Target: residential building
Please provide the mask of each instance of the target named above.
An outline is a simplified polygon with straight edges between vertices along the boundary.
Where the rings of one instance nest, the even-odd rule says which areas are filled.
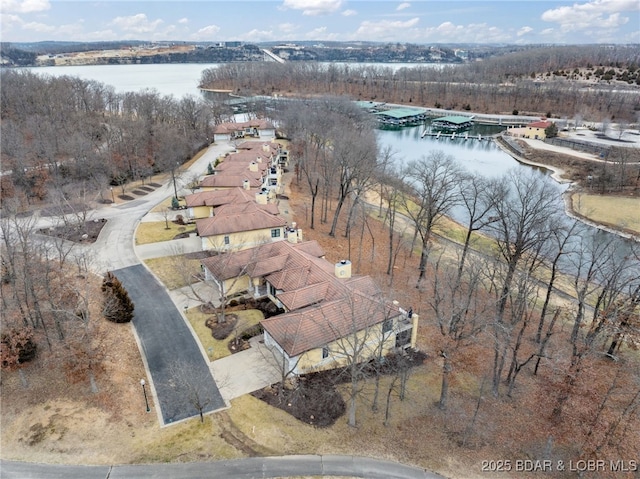
[[[552,122],[547,120],[542,120],[535,122],[526,125],[524,134],[523,135],[525,138],[538,139],[544,140],[546,138],[546,134],[545,129],[551,126]]]
[[[399,307],[396,302],[385,300],[375,282],[369,276],[352,276],[350,262],[345,260],[333,265],[324,259],[324,253],[315,241],[298,243],[299,235],[291,233],[287,241],[264,245],[238,252],[215,256],[202,261],[207,279],[215,281],[224,295],[243,293],[255,298],[268,298],[284,312],[263,321],[265,344],[281,355],[288,370],[298,374],[338,367],[354,360],[363,361],[415,346],[418,316]]]
[[[256,119],[245,122],[232,122],[222,123],[216,126],[213,131],[214,137],[214,142],[219,141],[225,141],[248,137],[259,138],[275,138],[275,127],[268,121],[264,119]]]
[[[238,204],[226,204],[215,209],[213,216],[196,220],[196,228],[202,242],[202,249],[221,252],[241,250],[272,242],[284,240],[286,220],[278,215],[279,211],[276,205],[272,204],[261,205],[249,202]]]

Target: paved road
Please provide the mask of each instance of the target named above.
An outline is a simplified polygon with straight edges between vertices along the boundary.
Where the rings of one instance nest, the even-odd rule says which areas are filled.
[[[133,477],[140,479],[232,479],[292,477],[307,476],[336,476],[375,479],[445,479],[444,477],[418,468],[393,462],[355,456],[310,455],[306,456],[292,456],[253,458],[203,463],[112,466],[73,466],[49,465],[4,461],[0,462],[0,479],[128,479]]]
[[[173,303],[166,290],[142,264],[113,271],[123,284],[135,305],[135,310],[133,323],[145,358],[155,396],[159,403],[163,424],[169,424],[198,414],[201,407],[203,413],[217,410],[227,407],[214,381],[198,344],[182,316]]]

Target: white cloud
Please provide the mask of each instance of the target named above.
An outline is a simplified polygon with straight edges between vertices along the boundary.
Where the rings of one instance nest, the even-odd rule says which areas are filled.
[[[576,3],[571,6],[564,6],[548,10],[542,14],[541,19],[545,21],[558,24],[563,32],[569,32],[592,29],[606,29],[615,28],[625,24],[629,21],[629,18],[621,15],[621,12],[636,11],[640,11],[640,3],[636,0],[594,0],[589,2],[580,4]]]
[[[413,28],[419,23],[419,18],[416,17],[406,21],[396,21],[384,20],[377,22],[366,21],[362,22],[356,32],[355,37],[362,39],[375,39],[386,40],[396,38],[399,33],[406,33],[407,29]]]
[[[272,30],[262,30],[254,29],[240,36],[243,41],[256,41],[254,42],[274,40],[274,34]]]
[[[401,11],[405,9],[410,7],[411,5],[411,4],[407,2],[402,2],[404,3],[399,4],[396,9],[397,11]]]
[[[420,32],[420,37],[413,40],[440,42],[458,42],[481,43],[504,42],[512,41],[513,39],[508,33],[497,27],[489,25],[485,23],[478,24],[458,25],[451,22],[445,22],[435,27],[430,27]]]
[[[151,22],[144,13],[134,15],[125,17],[117,17],[112,20],[110,24],[123,30],[124,32],[133,34],[154,33],[163,22],[160,18]]]
[[[179,19],[177,23],[182,24],[188,24],[189,22],[190,21],[186,18],[183,18]]]
[[[314,40],[320,40],[325,41],[338,40],[339,36],[337,34],[328,32],[328,28],[326,26],[322,26],[314,29],[306,33],[306,38]]]
[[[342,6],[344,0],[284,0],[281,8],[285,9],[302,10],[303,14],[311,16],[329,14],[338,11]]]
[[[1,0],[1,6],[4,14],[5,12],[18,13],[31,13],[49,10],[51,7],[49,0]]]
[[[534,29],[528,26],[524,26],[517,31],[517,36],[519,37],[527,34],[533,32]]]
[[[342,12],[342,15],[346,17],[357,15],[357,11],[352,9],[347,9]]]
[[[190,36],[192,39],[197,40],[205,41],[206,40],[210,41],[214,40],[214,36],[220,31],[220,27],[216,25],[209,25],[202,28]]]
[[[40,33],[51,33],[56,31],[56,27],[42,23],[38,22],[30,22],[22,24],[22,29]]]
[[[292,33],[298,30],[299,26],[295,24],[291,23],[282,23],[277,26],[279,31],[284,34],[287,34]]]

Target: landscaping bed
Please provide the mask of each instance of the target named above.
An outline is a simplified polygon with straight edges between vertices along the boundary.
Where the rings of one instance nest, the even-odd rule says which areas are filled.
[[[342,396],[337,389],[338,385],[350,382],[350,373],[344,368],[301,375],[296,378],[288,379],[285,384],[279,383],[267,387],[252,393],[253,396],[292,415],[297,419],[311,425],[319,427],[327,427],[332,425],[346,412],[346,405]],[[376,368],[373,362],[362,371],[364,377],[375,377],[376,371],[382,375],[394,375],[404,367],[408,369],[422,365],[427,358],[427,354],[414,350],[408,350],[406,355],[390,356],[386,357],[384,362]]]
[[[51,236],[78,243],[92,243],[96,241],[102,229],[106,223],[106,219],[95,219],[97,220],[87,221],[81,225],[75,226],[68,226],[64,225],[53,228],[44,228],[39,230],[39,233],[46,235]]]

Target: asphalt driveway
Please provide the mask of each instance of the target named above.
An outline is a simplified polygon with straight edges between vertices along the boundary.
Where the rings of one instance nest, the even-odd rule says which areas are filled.
[[[203,414],[227,407],[212,376],[198,344],[182,316],[170,298],[167,291],[143,265],[138,264],[113,271],[126,289],[135,306],[133,323],[145,357],[150,375],[150,382],[155,391],[163,422],[167,424],[198,415],[201,407]]]

